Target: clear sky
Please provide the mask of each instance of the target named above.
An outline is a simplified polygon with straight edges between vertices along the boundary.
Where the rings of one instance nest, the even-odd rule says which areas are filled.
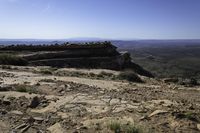
[[[78,37],[92,37],[116,39],[200,39],[200,0],[0,0],[0,38],[20,38],[49,39],[62,39]]]

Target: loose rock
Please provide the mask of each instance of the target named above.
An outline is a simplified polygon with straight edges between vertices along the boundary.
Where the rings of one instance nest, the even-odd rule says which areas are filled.
[[[148,116],[148,117],[152,117],[152,116],[161,114],[168,113],[168,111],[162,110],[157,110],[155,111]]]
[[[36,108],[40,103],[40,99],[36,96],[34,98],[33,96],[33,100],[32,98],[30,105],[28,106],[31,108]]]
[[[200,132],[200,124],[197,124],[197,128]]]
[[[24,114],[20,111],[16,110],[12,111],[11,110],[10,114],[18,115],[22,115]]]

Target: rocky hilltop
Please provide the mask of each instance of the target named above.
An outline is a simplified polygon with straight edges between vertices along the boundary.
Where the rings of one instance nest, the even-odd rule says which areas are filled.
[[[56,44],[52,45],[16,45],[8,46],[0,48],[0,51],[10,51],[21,52],[20,56],[24,59],[28,61],[29,65],[38,66],[42,66],[63,67],[88,68],[97,68],[104,69],[119,70],[130,69],[141,75],[150,77],[154,76],[149,72],[145,70],[137,64],[133,63],[129,53],[125,52],[120,53],[117,51],[117,47],[116,47],[109,42],[97,42],[95,43],[75,44],[65,43],[60,45]]]
[[[0,132],[3,133],[85,133],[200,133],[200,92],[200,86],[188,87],[171,83],[166,83],[162,81],[142,76],[143,83],[136,83],[125,80],[115,78],[122,74],[118,71],[99,69],[87,69],[63,68],[57,69],[49,67],[11,66],[1,66],[0,71],[0,79],[1,83],[0,88]]]
[[[178,84],[176,79],[165,79],[149,78],[153,75],[141,67],[134,63],[127,52],[118,53],[117,48],[108,42],[102,43],[80,44],[44,45],[30,46],[32,45],[22,45],[2,47],[0,57],[0,63],[5,65],[0,65],[0,133],[95,133],[175,133],[200,133],[200,88],[198,83],[192,80],[187,84]]]

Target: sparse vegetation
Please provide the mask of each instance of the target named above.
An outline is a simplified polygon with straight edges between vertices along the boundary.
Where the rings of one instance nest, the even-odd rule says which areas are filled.
[[[187,87],[191,87],[199,85],[198,81],[194,78],[186,79],[181,79],[183,78],[179,79],[179,82],[177,82],[181,85],[183,85]]]
[[[27,92],[27,90],[26,86],[22,85],[18,86],[15,87],[15,88],[17,92]]]
[[[0,92],[9,91],[11,90],[11,87],[7,86],[0,86]]]
[[[139,64],[147,70],[151,72],[157,77],[162,78],[181,78],[186,79],[195,78],[196,80],[200,80],[200,52],[199,54],[200,47],[199,43],[195,45],[194,43],[192,46],[192,42],[186,42],[189,44],[181,44],[177,45],[176,42],[174,45],[170,43],[168,44],[163,45],[159,44],[155,45],[150,45],[138,47],[131,46],[135,49],[133,51],[130,47],[130,49],[121,49],[121,51],[127,51],[132,54],[131,55],[131,56],[135,63]],[[153,59],[148,57],[150,56],[154,58]]]
[[[50,70],[46,69],[42,70],[41,69],[40,73],[45,74],[52,75],[54,73]]]
[[[121,133],[121,124],[117,122],[111,122],[109,126],[110,130],[114,131],[116,133]]]
[[[0,54],[0,64],[5,65],[14,65],[23,66],[28,64],[28,62],[24,59],[21,57],[15,55],[7,54]]]
[[[38,82],[51,82],[49,83],[53,82],[52,83],[56,81],[52,79],[43,79]]]
[[[46,44],[42,45],[24,45],[26,44],[22,45],[11,45],[3,47],[0,48],[0,50],[9,51],[9,50],[14,51],[23,51],[21,50],[26,51],[60,51],[77,48],[85,48],[83,49],[92,48],[100,48],[113,47],[113,44],[112,46],[111,42],[106,41],[104,42],[97,42],[81,43],[75,44],[67,42],[66,42],[62,44],[54,43],[56,44],[44,45]]]
[[[194,78],[191,78],[190,80],[190,84],[191,86],[195,86],[198,85],[198,81]]]
[[[78,71],[58,71],[54,74],[60,76],[66,76],[77,77],[81,77],[95,79],[103,79],[112,80],[110,79],[114,80],[116,79],[116,75],[115,75],[112,73],[107,72],[103,71],[98,74],[92,72],[86,73]]]
[[[127,124],[122,124],[118,122],[114,122],[116,121],[112,122],[109,124],[109,129],[113,131],[115,133],[142,133],[142,130],[137,127],[136,126],[129,123]]]
[[[198,116],[198,115],[192,112],[183,112],[183,113],[178,113],[178,114],[175,114],[176,118],[179,118],[182,119],[184,118],[193,121],[199,122],[200,120],[198,120],[198,118],[196,117],[196,115]],[[199,118],[200,119],[200,118]]]
[[[89,75],[89,77],[93,78],[97,75],[91,72],[87,74]]]
[[[1,68],[4,69],[11,69],[11,66],[7,65],[2,65]]]
[[[139,76],[135,73],[132,71],[126,71],[122,72],[116,77],[121,80],[126,80],[132,82],[141,82],[139,83],[143,82]]]
[[[37,93],[35,89],[36,88],[30,87],[32,86],[20,85],[15,85],[14,87],[15,91],[20,92],[33,93]]]
[[[95,79],[117,80],[126,80],[132,82],[137,82],[141,83],[143,82],[142,80],[137,74],[130,70],[127,70],[122,72],[118,75],[116,75],[114,74],[109,72],[103,71],[97,74],[90,72],[91,73],[87,73],[76,71],[58,71],[54,74],[60,76],[65,76],[80,77]]]
[[[98,75],[102,75],[104,77],[112,77],[114,75],[112,73],[108,73],[108,72],[103,71]]]
[[[65,76],[78,77],[87,77],[87,74],[82,72],[76,71],[59,71],[54,74],[60,76]]]
[[[55,70],[56,72],[57,68],[43,68],[41,69],[40,69],[39,73],[50,75],[52,75],[54,72]]]

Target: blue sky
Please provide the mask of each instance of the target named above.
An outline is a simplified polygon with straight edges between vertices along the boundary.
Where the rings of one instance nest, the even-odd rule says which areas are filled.
[[[80,37],[93,37],[115,39],[200,39],[200,0],[0,0],[0,38],[26,38],[49,39],[62,39]]]

